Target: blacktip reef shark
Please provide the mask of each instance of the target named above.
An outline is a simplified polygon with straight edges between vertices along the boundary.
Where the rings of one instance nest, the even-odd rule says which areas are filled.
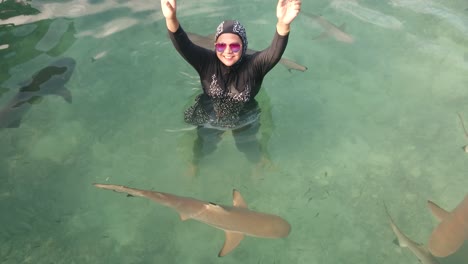
[[[428,200],[428,206],[436,218],[441,221],[431,234],[428,245],[431,253],[438,257],[446,257],[456,252],[468,238],[468,195],[466,195],[464,199],[455,209],[450,212],[443,209],[433,202]]]
[[[189,219],[193,219],[225,231],[225,241],[223,246],[218,255],[220,257],[225,256],[237,247],[245,235],[249,236],[265,238],[282,238],[288,236],[291,228],[289,222],[278,216],[249,210],[246,203],[241,195],[237,190],[233,190],[233,206],[224,206],[187,197],[183,197],[171,194],[160,192],[136,189],[118,185],[101,184],[95,183],[93,185],[99,188],[125,193],[133,196],[144,197],[162,205],[173,209],[178,212],[182,221]]]
[[[325,31],[317,37],[314,39],[324,38],[322,37],[328,36],[333,38],[338,41],[346,43],[352,43],[354,42],[354,38],[350,35],[344,31],[344,29],[345,25],[343,24],[339,27],[330,22],[324,18],[324,17],[304,12],[302,12],[305,16],[310,18],[323,28]]]
[[[66,57],[57,60],[48,66],[35,73],[30,79],[22,83],[22,87],[18,91],[3,108],[0,109],[0,128],[15,128],[19,127],[23,116],[30,108],[33,104],[37,102],[44,96],[54,94],[63,97],[67,102],[71,103],[72,99],[71,92],[66,88],[64,86],[70,78],[76,63],[74,59]]]
[[[423,264],[440,264],[439,262],[424,245],[416,243],[409,238],[397,227],[388,211],[387,207],[384,203],[385,210],[390,222],[390,225],[397,238],[398,243],[400,247],[405,247],[409,249],[419,260]]]
[[[214,35],[212,35],[204,36],[189,32],[187,32],[187,34],[190,40],[197,45],[207,49],[214,50]],[[289,59],[283,58],[281,58],[279,62],[280,63],[287,67],[289,71],[294,70],[302,71],[303,72],[307,70],[307,67],[299,64]],[[253,54],[259,51],[256,50],[250,49],[247,49],[246,53],[249,54]]]

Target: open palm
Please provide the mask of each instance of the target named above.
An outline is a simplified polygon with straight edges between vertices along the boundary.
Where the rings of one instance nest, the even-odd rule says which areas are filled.
[[[295,18],[298,14],[300,10],[301,6],[301,1],[299,0],[280,0],[278,1],[277,10],[277,17],[279,21],[285,24],[289,25]]]
[[[176,0],[161,0],[161,6],[162,12],[165,18],[175,18],[176,16]]]

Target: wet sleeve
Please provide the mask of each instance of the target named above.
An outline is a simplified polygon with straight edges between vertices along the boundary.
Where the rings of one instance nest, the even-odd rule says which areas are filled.
[[[286,48],[288,42],[289,34],[283,36],[279,35],[277,31],[276,31],[272,41],[269,47],[256,54],[253,61],[254,67],[264,75],[274,67],[280,60]]]
[[[178,30],[174,33],[168,30],[169,37],[171,40],[175,48],[181,56],[199,72],[203,69],[203,66],[209,63],[209,59],[212,51],[199,46],[193,43],[189,38],[186,32],[179,26]]]

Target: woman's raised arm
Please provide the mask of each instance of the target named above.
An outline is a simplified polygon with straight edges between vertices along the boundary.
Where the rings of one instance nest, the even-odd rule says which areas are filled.
[[[277,14],[278,22],[276,27],[279,34],[279,35],[284,36],[288,34],[290,30],[290,25],[292,22],[296,17],[300,11],[301,7],[301,0],[279,0],[277,6]]]
[[[176,32],[179,27],[179,22],[176,16],[176,0],[161,0],[161,6],[162,12],[163,14],[166,19],[166,23],[168,30],[172,32]]]

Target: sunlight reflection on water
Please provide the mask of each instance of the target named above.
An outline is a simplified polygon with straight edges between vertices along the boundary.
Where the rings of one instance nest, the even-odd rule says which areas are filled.
[[[73,95],[72,105],[53,95],[37,100],[23,119],[20,128],[0,130],[0,210],[7,213],[0,220],[0,261],[8,264],[61,262],[96,263],[215,263],[217,250],[223,245],[223,233],[189,222],[181,222],[173,212],[154,204],[92,189],[91,182],[100,181],[171,192],[229,204],[231,188],[241,188],[251,207],[284,215],[293,224],[291,236],[281,241],[245,240],[232,256],[222,259],[222,263],[418,263],[412,252],[391,243],[394,237],[381,203],[385,199],[397,225],[414,240],[425,244],[436,223],[425,206],[426,199],[435,199],[451,210],[466,192],[466,154],[459,147],[468,144],[455,113],[468,116],[467,99],[468,39],[467,12],[452,7],[459,3],[422,0],[393,0],[381,2],[346,0],[303,1],[304,11],[322,16],[325,21],[321,26],[313,19],[303,17],[294,23],[285,55],[309,67],[306,72],[290,71],[278,65],[266,77],[258,97],[263,119],[259,136],[274,164],[260,175],[251,175],[253,166],[237,151],[229,132],[223,139],[214,155],[208,157],[199,178],[188,178],[186,174],[196,135],[193,129],[183,122],[183,111],[201,91],[197,74],[174,50],[168,38],[158,1],[150,0],[72,0],[68,1],[35,0],[26,2],[41,12],[34,15],[19,15],[0,21],[0,111],[14,99],[20,88],[29,85],[37,72],[59,57],[68,56],[77,60],[76,69],[66,85]],[[178,15],[186,29],[205,36],[213,32],[221,19],[233,15],[245,23],[252,48],[260,49],[268,45],[275,27],[275,5],[268,1],[179,1]],[[458,264],[468,253],[466,244],[456,258],[440,260],[441,264]],[[356,42],[343,42],[330,37],[332,33],[356,36]]]

